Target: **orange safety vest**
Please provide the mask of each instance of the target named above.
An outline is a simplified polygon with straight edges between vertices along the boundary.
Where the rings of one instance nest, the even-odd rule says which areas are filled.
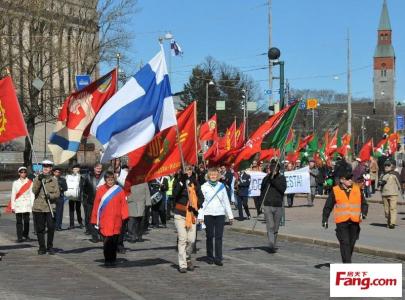
[[[359,185],[353,185],[352,189],[348,197],[345,191],[338,186],[333,186],[333,190],[336,202],[334,209],[335,223],[341,223],[350,220],[354,222],[360,223],[361,221],[360,214],[361,216],[361,191]]]

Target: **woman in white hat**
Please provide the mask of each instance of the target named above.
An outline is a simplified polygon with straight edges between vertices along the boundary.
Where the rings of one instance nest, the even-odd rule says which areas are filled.
[[[32,191],[32,181],[27,178],[27,167],[21,167],[18,169],[19,179],[15,180],[12,185],[11,200],[11,207],[12,211],[16,216],[17,240],[18,244],[24,241],[32,241],[29,236],[29,232],[30,214],[32,211],[32,207],[35,197]]]

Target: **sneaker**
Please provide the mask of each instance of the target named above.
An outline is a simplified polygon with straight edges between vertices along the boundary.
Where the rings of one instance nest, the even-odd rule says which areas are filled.
[[[126,253],[126,249],[123,247],[118,247],[117,252],[117,253],[121,254],[125,254]]]
[[[83,229],[84,228],[83,224],[80,223],[79,226],[80,229]]]
[[[223,264],[221,260],[217,259],[213,262],[215,262],[215,265],[219,266],[223,266]]]
[[[248,215],[246,219],[249,220],[252,218],[249,216]]]
[[[207,261],[208,264],[211,265],[214,263],[214,259],[212,258],[208,258]]]
[[[389,227],[389,229],[395,229],[395,224],[390,224]]]
[[[44,250],[38,250],[38,255],[45,255],[46,253],[46,251]]]
[[[185,268],[179,268],[179,272],[185,274],[183,273],[187,273],[187,269]]]
[[[72,225],[67,228],[70,230],[76,228]]]
[[[28,242],[32,242],[35,240],[31,239],[28,235],[28,237],[25,237],[25,241]]]
[[[16,242],[17,243],[22,243],[23,241],[23,239],[22,238],[18,238]]]
[[[187,271],[194,271],[195,268],[191,261],[187,261]]]
[[[51,255],[55,255],[55,250],[52,248],[48,248],[50,249],[47,249],[48,254]]]

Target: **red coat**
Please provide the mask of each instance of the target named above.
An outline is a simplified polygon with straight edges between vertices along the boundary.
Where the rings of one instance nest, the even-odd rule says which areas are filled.
[[[104,208],[102,213],[100,217],[99,224],[100,231],[103,236],[110,236],[120,234],[123,221],[128,218],[128,207],[125,193],[123,189],[119,187],[119,192],[112,198]],[[105,184],[98,188],[95,197],[91,219],[91,224],[97,224],[97,215],[100,202],[103,196],[110,188]]]

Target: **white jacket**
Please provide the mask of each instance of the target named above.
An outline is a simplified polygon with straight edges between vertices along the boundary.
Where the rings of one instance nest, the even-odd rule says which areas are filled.
[[[32,208],[35,197],[35,196],[32,191],[32,183],[30,188],[23,194],[17,199],[16,198],[17,193],[19,192],[21,188],[25,183],[29,181],[27,178],[23,180],[19,179],[15,180],[12,185],[11,200],[11,205],[12,211],[13,209],[15,213],[23,213],[32,212]]]
[[[203,220],[205,215],[218,216],[222,215],[226,215],[229,219],[233,219],[233,216],[231,208],[226,189],[223,183],[218,182],[214,188],[208,181],[201,186],[201,190],[204,197],[204,201],[202,207],[199,211],[198,218],[199,220]],[[223,185],[222,189],[215,195],[215,192]]]
[[[67,190],[64,194],[68,199],[78,199],[80,194],[80,181],[81,177],[80,174],[70,174],[65,177],[68,189]]]

